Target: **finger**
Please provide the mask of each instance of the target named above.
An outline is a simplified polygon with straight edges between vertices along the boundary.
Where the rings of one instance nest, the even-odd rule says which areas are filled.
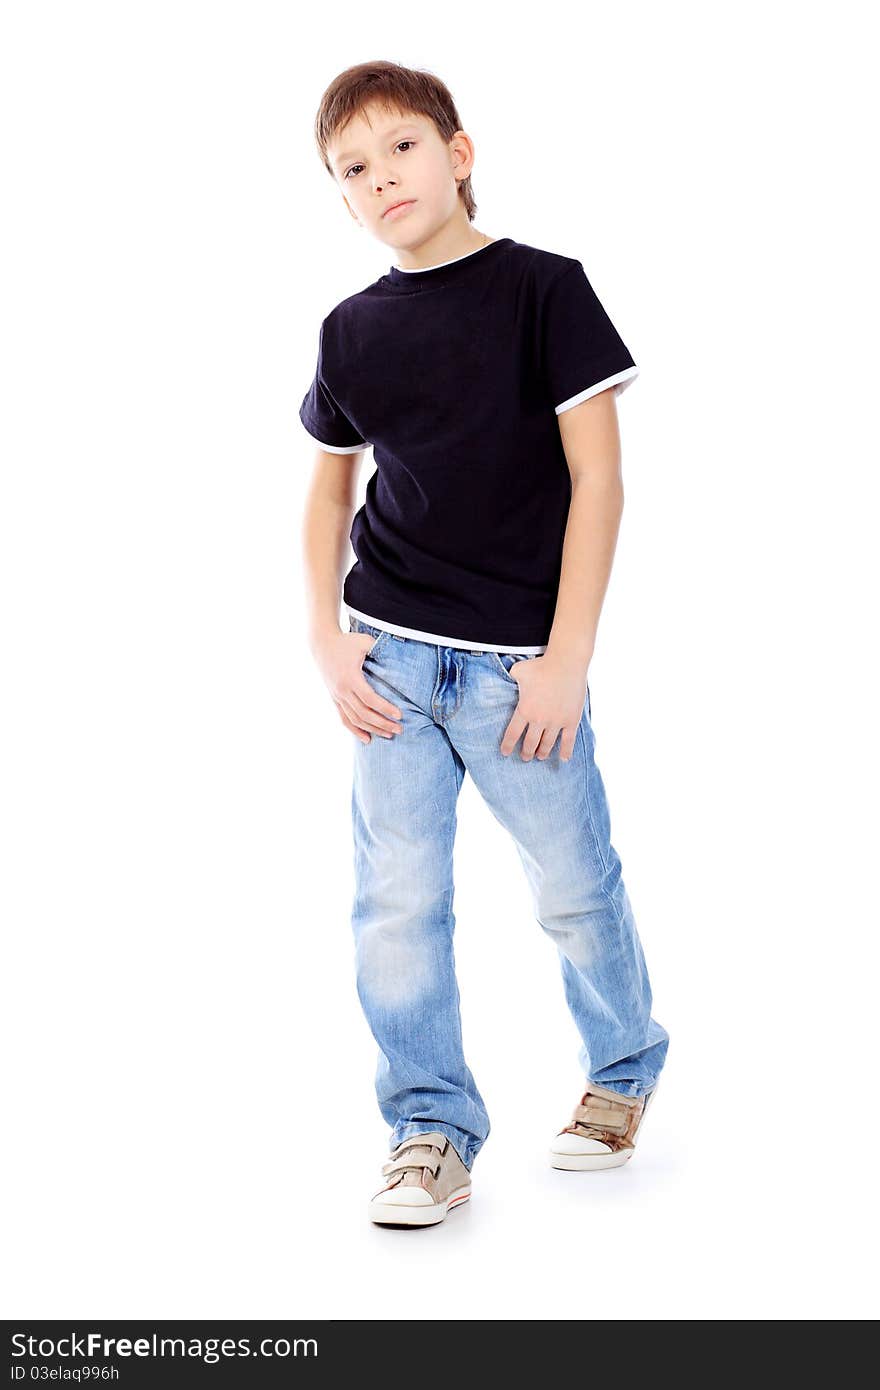
[[[396,706],[382,697],[363,676],[354,688],[340,697],[344,700],[352,718],[362,726],[392,735],[402,732],[402,716]],[[389,716],[397,714],[398,718],[397,723]]]
[[[369,682],[363,672],[359,672],[359,680],[352,690],[351,694],[377,712],[389,718],[401,720],[403,716],[401,710],[394,704],[382,696]]]
[[[359,673],[360,679],[345,698],[357,713],[366,715],[367,710],[373,712],[367,716],[373,723],[392,732],[401,732],[402,713],[399,708],[376,691],[363,674]]]
[[[361,730],[348,716],[342,702],[337,700],[336,703],[340,718],[344,726],[350,731],[363,743],[369,744],[371,741],[371,735],[367,732]]]
[[[362,697],[359,690],[355,690],[349,698],[349,702],[357,714],[372,727],[380,728],[392,734],[402,732],[402,716],[396,707],[367,687],[367,695]]]
[[[530,723],[523,741],[521,756],[523,761],[531,761],[540,742],[544,732],[544,726],[539,724]]]
[[[505,730],[500,746],[500,751],[505,757],[514,749],[523,731],[527,726],[527,720],[515,711]]]
[[[537,748],[536,753],[537,758],[542,761],[549,757],[552,751],[559,733],[559,727],[546,726]]]
[[[400,731],[399,726],[384,719],[381,715],[376,713],[356,696],[339,697],[339,702],[345,708],[348,718],[357,726],[368,731],[374,732],[386,738],[390,738]]]
[[[577,725],[563,727],[562,736],[560,742],[560,761],[566,762],[570,760],[572,755],[577,732]]]

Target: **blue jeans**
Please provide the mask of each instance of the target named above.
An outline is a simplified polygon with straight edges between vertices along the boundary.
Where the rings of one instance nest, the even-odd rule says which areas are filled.
[[[508,670],[517,661],[536,657],[441,646],[383,631],[349,615],[350,629],[375,637],[361,668],[371,687],[401,710],[402,731],[387,739],[373,732],[369,744],[354,737],[352,800],[355,884],[352,914],[357,991],[379,1051],[375,1081],[379,1109],[392,1130],[391,1147],[414,1134],[437,1130],[446,1134],[469,1169],[490,1131],[487,1109],[463,1054],[458,987],[454,968],[453,857],[457,798],[466,770],[495,817],[511,833],[528,880],[536,919],[557,948],[566,1000],[582,1040],[578,1055],[586,1079],[631,1097],[653,1090],[667,1054],[668,1034],[651,1016],[652,995],[642,949],[611,834],[604,784],[595,761],[589,689],[570,761],[559,760],[559,738],[547,759],[521,760],[521,741],[507,757],[498,750],[520,689]]]

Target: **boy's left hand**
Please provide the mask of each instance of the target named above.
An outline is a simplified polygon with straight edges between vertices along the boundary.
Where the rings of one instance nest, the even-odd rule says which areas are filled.
[[[561,731],[560,761],[570,761],[578,728],[586,700],[587,674],[582,664],[563,663],[546,654],[528,660],[516,661],[507,673],[520,685],[519,701],[505,732],[499,749],[505,757],[511,752],[525,731],[521,755],[522,761],[531,761],[534,755],[543,761],[549,756]]]

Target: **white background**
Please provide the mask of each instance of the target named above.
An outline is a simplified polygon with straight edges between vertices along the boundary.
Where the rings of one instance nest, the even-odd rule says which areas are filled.
[[[3,350],[2,645],[4,1191],[4,1316],[640,1319],[834,1319],[871,1317],[877,1144],[877,319],[874,67],[866,6],[643,4],[429,6],[151,3],[5,4],[2,23]],[[577,1042],[552,947],[534,919],[516,850],[465,779],[456,852],[456,940],[466,1051],[494,1125],[475,1166],[472,1201],[432,1231],[380,1230],[366,1220],[389,1135],[373,1097],[374,1046],[355,994],[351,937],[350,742],[309,652],[305,632],[299,523],[313,455],[296,413],[311,380],[321,317],[388,268],[393,256],[352,222],[312,143],[320,93],[342,68],[374,57],[430,69],[448,82],[476,149],[477,229],[579,257],[642,371],[619,402],[627,505],[590,677],[597,758],[669,1048],[663,1081],[633,1161],[618,1173],[566,1174],[549,1168],[545,1151],[580,1095]]]

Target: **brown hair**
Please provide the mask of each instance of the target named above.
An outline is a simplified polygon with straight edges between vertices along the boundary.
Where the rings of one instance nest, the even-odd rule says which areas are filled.
[[[315,138],[319,154],[326,169],[333,176],[327,153],[328,143],[346,123],[371,102],[409,114],[423,115],[433,121],[442,139],[449,141],[456,131],[463,128],[451,93],[439,78],[427,71],[407,68],[389,61],[378,60],[350,66],[333,80],[322,96],[315,122]],[[459,195],[463,200],[469,221],[473,221],[477,208],[469,176],[459,183]]]

